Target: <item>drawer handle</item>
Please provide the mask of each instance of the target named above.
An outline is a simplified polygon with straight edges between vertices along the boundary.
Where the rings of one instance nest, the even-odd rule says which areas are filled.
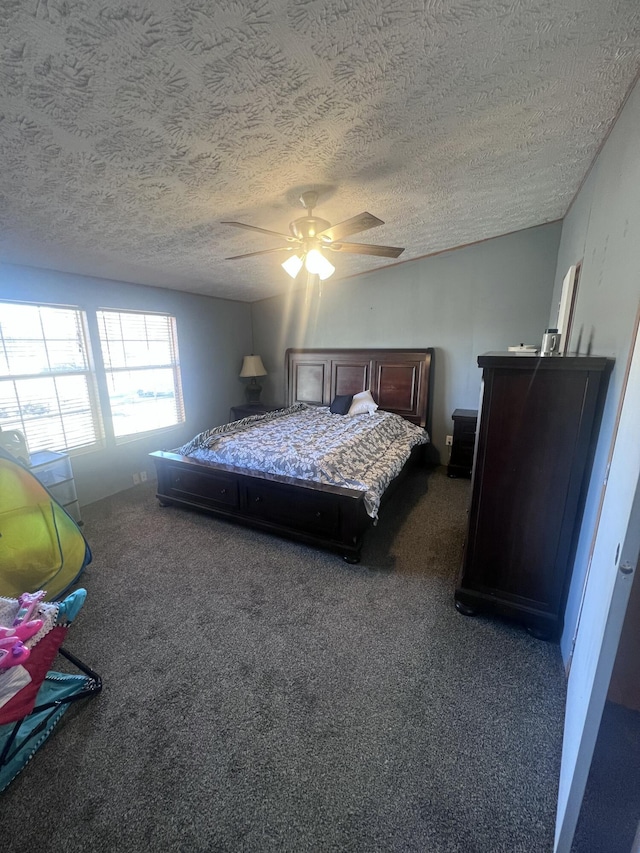
[[[262,497],[260,496],[258,496],[254,498],[254,500],[257,504],[258,503],[262,501]]]
[[[322,517],[322,513],[319,511],[318,510],[315,514],[316,519],[317,518],[321,518]]]
[[[222,488],[220,491],[220,492],[221,495],[225,495],[227,493],[227,489],[226,488]]]

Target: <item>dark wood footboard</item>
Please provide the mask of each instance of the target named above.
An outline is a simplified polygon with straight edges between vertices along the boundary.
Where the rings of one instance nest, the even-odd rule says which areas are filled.
[[[158,480],[157,497],[162,505],[173,504],[204,510],[212,514],[337,552],[350,562],[358,562],[365,531],[371,526],[372,520],[366,513],[362,492],[335,486],[312,483],[302,480],[243,470],[221,465],[211,465],[169,452],[158,451],[151,454],[156,466]]]

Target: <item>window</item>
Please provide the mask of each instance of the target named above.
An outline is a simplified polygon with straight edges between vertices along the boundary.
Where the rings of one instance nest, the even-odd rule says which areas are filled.
[[[77,308],[0,302],[0,427],[4,430],[18,429],[24,433],[31,453],[42,449],[69,450],[94,447],[102,443],[103,435],[96,394],[95,377],[89,357],[84,313]]]
[[[175,318],[169,315],[101,310],[96,313],[111,409],[114,435],[119,438],[179,424],[185,421],[180,375]]]
[[[96,448],[104,445],[105,434],[98,396],[97,383],[86,326],[86,315],[80,308],[0,301],[0,429],[7,430],[17,429],[24,433],[30,452],[46,449],[71,451]],[[183,423],[185,419],[181,385],[175,318],[169,315],[124,311],[101,310],[96,315],[105,372],[104,381],[109,398],[114,437],[119,439]],[[106,388],[99,375],[101,394]]]

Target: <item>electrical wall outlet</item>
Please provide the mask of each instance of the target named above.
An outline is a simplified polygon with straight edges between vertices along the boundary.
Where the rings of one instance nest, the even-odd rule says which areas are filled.
[[[141,471],[140,474],[140,481],[142,482],[146,482],[147,480],[147,471]]]
[[[134,485],[138,485],[140,482],[140,476],[137,472],[133,474],[133,481]]]
[[[453,435],[446,435],[446,440],[445,442],[446,446],[452,446],[453,442]]]

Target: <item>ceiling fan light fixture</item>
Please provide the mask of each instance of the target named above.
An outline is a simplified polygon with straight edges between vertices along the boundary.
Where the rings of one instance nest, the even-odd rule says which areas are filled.
[[[323,281],[335,273],[335,268],[323,251],[340,252],[373,256],[384,258],[398,258],[404,248],[372,244],[344,242],[344,238],[384,224],[382,220],[365,211],[348,219],[333,225],[329,221],[313,215],[313,209],[317,201],[317,192],[309,191],[300,197],[307,215],[295,219],[289,223],[290,235],[280,232],[235,221],[225,221],[224,224],[264,234],[284,240],[287,244],[231,257],[227,260],[237,260],[279,252],[291,253],[282,266],[289,276],[296,279],[303,267],[311,274]]]
[[[281,264],[284,270],[295,280],[303,265],[303,260],[297,255],[291,255],[286,261]]]
[[[306,254],[305,265],[308,272],[312,274],[317,274],[322,281],[328,278],[335,272],[335,267],[322,254],[318,249],[312,249]]]

